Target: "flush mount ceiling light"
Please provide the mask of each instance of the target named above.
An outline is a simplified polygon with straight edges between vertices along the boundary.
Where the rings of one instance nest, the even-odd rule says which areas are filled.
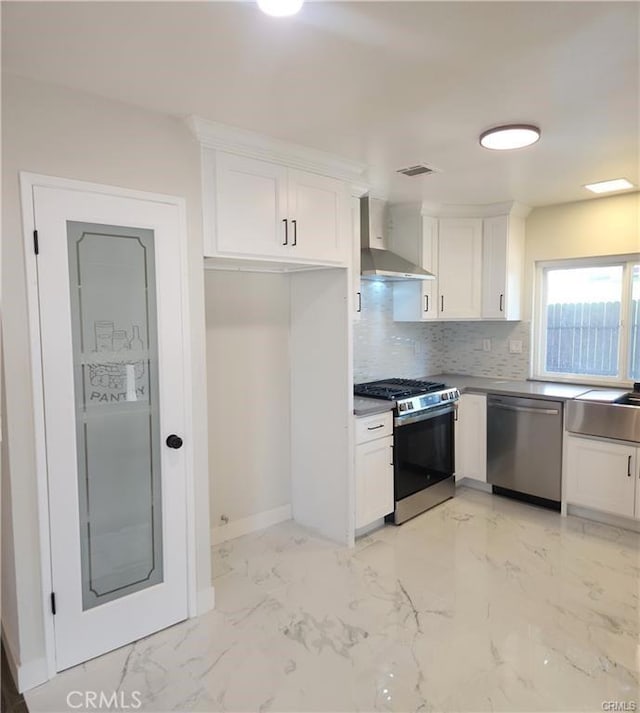
[[[497,150],[508,150],[522,148],[533,144],[539,140],[540,136],[540,129],[534,125],[522,124],[509,124],[495,127],[483,132],[480,136],[479,141],[482,146],[488,149]]]
[[[301,9],[304,0],[257,0],[258,7],[266,14],[275,17],[284,17],[294,15]]]
[[[584,185],[585,188],[595,193],[604,193],[629,189],[635,187],[631,182],[624,178],[618,178]]]

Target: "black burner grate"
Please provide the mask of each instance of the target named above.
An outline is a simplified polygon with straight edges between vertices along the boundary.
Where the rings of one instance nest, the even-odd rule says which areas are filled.
[[[445,383],[409,379],[393,378],[359,384],[354,385],[354,395],[387,400],[395,400],[414,396],[440,390],[446,388]]]

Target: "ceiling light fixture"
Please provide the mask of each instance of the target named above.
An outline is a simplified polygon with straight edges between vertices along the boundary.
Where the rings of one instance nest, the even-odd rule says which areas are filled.
[[[266,14],[275,17],[284,17],[294,15],[301,9],[304,0],[257,0],[258,7]]]
[[[618,178],[584,185],[585,188],[595,193],[604,193],[629,189],[635,187],[631,182],[624,178]]]
[[[522,148],[534,144],[539,140],[541,132],[539,128],[533,125],[523,124],[512,124],[494,127],[482,133],[479,138],[480,144],[487,149],[498,150],[508,150]]]

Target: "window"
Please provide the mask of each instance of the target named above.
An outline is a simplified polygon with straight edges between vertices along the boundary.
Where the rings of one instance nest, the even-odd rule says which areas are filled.
[[[566,378],[578,381],[596,381],[618,383],[640,380],[640,260],[636,255],[634,259],[623,258],[589,259],[538,264],[539,307],[536,320],[536,334],[535,375],[544,378]]]

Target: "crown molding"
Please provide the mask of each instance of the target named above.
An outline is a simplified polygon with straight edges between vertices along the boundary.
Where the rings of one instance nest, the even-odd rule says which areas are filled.
[[[530,206],[514,201],[488,204],[470,205],[460,205],[431,203],[424,201],[421,206],[421,214],[428,217],[449,218],[460,218],[464,217],[475,218],[494,217],[496,216],[507,215],[514,217],[526,218],[532,209]]]
[[[265,136],[251,131],[233,127],[194,116],[186,118],[187,125],[203,147],[220,150],[277,163],[293,168],[331,176],[354,184],[359,187],[367,182],[367,164],[345,159],[329,153]]]

